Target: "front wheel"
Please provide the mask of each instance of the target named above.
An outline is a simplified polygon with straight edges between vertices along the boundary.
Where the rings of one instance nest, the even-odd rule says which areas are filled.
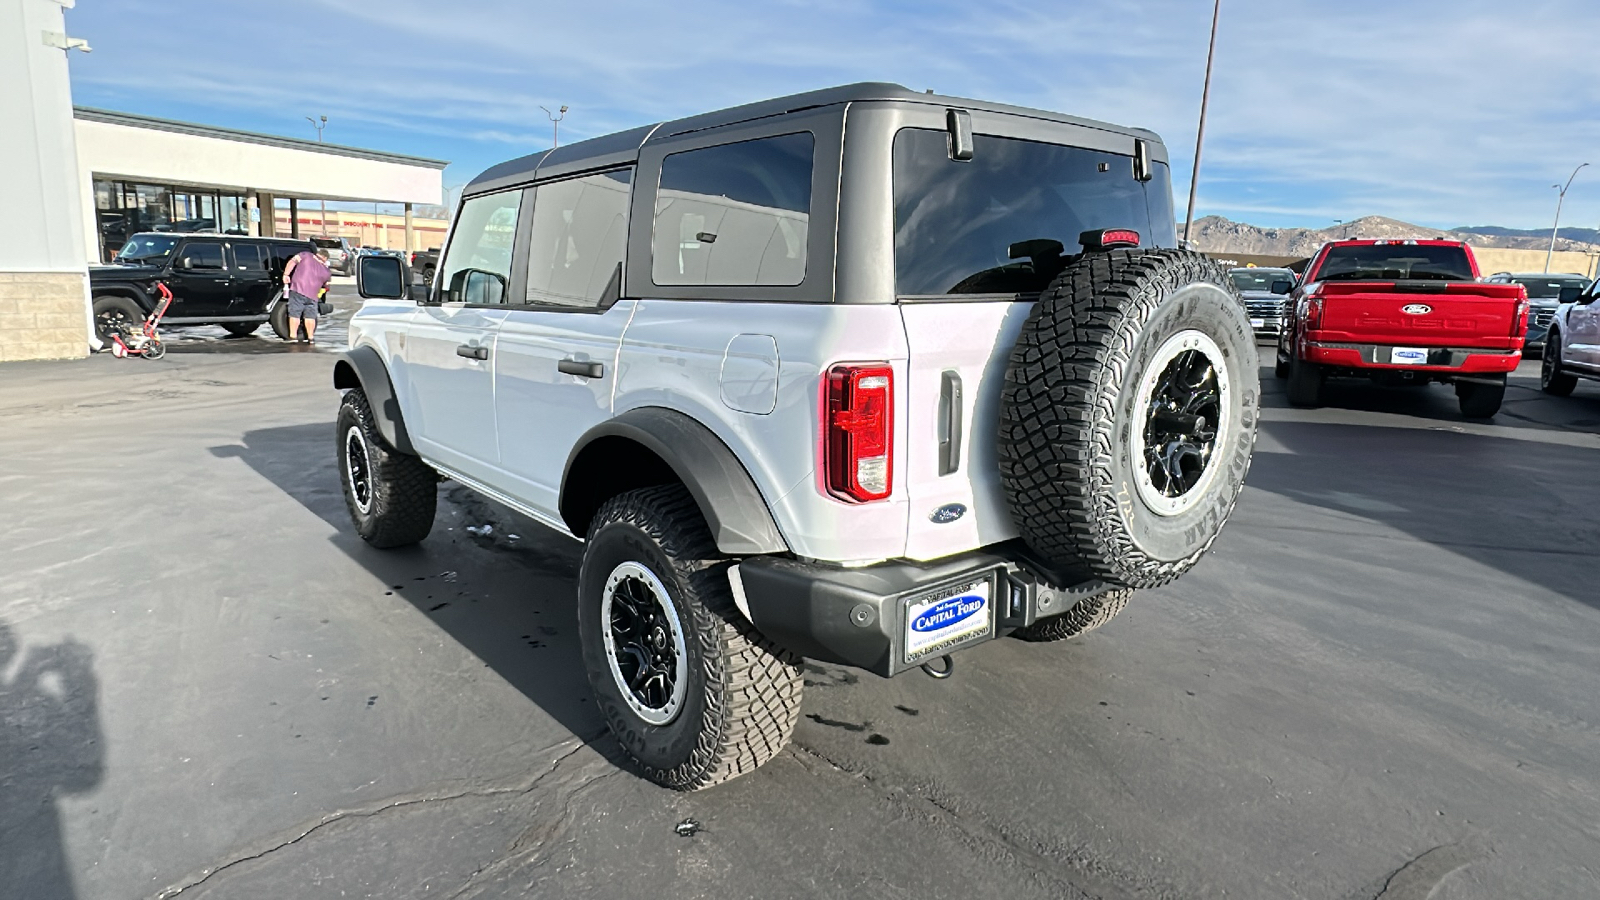
[[[391,548],[419,543],[429,534],[436,512],[438,474],[418,457],[400,453],[389,446],[374,423],[374,415],[362,390],[358,388],[345,393],[336,421],[337,458],[346,506],[360,536],[375,548]]]
[[[108,345],[112,343],[112,336],[130,334],[138,331],[145,314],[134,301],[126,297],[111,295],[104,295],[93,298],[93,310],[96,333],[100,340]]]
[[[1502,374],[1498,376],[1475,376],[1489,381],[1456,381],[1456,391],[1461,412],[1466,418],[1491,418],[1498,412],[1502,404],[1506,386],[1506,376]]]
[[[697,790],[752,771],[786,746],[799,714],[802,683],[798,658],[768,641],[738,612],[729,583],[729,561],[720,557],[702,514],[685,487],[674,485],[639,489],[616,496],[601,506],[590,529],[579,578],[579,629],[583,655],[594,697],[616,739],[649,779],[675,790]]]
[[[1541,391],[1552,396],[1565,397],[1572,394],[1577,384],[1577,377],[1562,370],[1560,356],[1560,347],[1557,333],[1552,331],[1547,337],[1541,357],[1540,385]]]

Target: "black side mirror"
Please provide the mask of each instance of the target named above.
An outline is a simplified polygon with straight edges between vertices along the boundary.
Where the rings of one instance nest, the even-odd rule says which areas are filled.
[[[503,305],[508,285],[505,277],[497,273],[481,269],[469,268],[452,273],[446,299],[451,302],[482,306],[487,305]]]
[[[1562,304],[1572,302],[1578,299],[1583,292],[1583,288],[1579,286],[1568,286],[1560,289],[1557,303]]]
[[[1285,295],[1291,292],[1294,284],[1290,281],[1274,281],[1271,285],[1271,293],[1279,295]]]
[[[361,297],[371,299],[388,299],[397,300],[407,298],[410,279],[402,261],[394,257],[365,256],[360,258],[357,268],[357,288]]]

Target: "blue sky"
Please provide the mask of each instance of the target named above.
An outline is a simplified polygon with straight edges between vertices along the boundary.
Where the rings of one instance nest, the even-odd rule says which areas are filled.
[[[79,104],[293,136],[315,137],[304,116],[326,114],[327,141],[451,160],[445,185],[459,185],[490,164],[549,146],[551,125],[539,105],[571,107],[562,127],[563,143],[650,122],[833,84],[874,79],[1153,128],[1168,142],[1180,215],[1187,195],[1211,7],[1209,0],[1019,1],[769,0],[762,2],[585,2],[292,0],[268,4],[206,0],[81,0],[68,14],[69,31],[90,41],[94,53],[72,55],[74,100]],[[1473,223],[1549,228],[1557,192],[1575,165],[1592,160],[1568,193],[1563,224],[1600,226],[1600,4],[1590,0],[1386,0],[1224,0],[1197,215],[1218,214],[1263,225],[1323,227],[1337,220],[1378,213],[1439,228]]]

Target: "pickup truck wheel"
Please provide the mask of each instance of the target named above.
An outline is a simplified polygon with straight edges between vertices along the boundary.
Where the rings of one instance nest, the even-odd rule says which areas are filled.
[[[1287,398],[1290,404],[1299,407],[1313,408],[1321,405],[1321,397],[1325,376],[1320,365],[1302,359],[1296,354],[1291,356],[1288,366],[1288,382],[1286,388]]]
[[[112,335],[137,331],[141,322],[145,319],[145,314],[134,301],[126,297],[114,295],[103,295],[93,298],[93,309],[95,326],[97,335],[102,342],[110,344]]]
[[[429,535],[436,513],[438,479],[436,472],[419,458],[400,453],[389,446],[376,427],[370,405],[361,389],[346,391],[336,420],[337,456],[346,506],[360,536],[375,548],[390,548],[417,544]]]
[[[232,337],[244,337],[252,334],[259,328],[260,322],[254,323],[221,323],[221,327]]]
[[[289,339],[288,320],[288,309],[287,298],[279,300],[273,307],[269,315],[269,323],[274,335],[281,340]]]
[[[1013,632],[1011,636],[1029,642],[1050,642],[1064,640],[1089,632],[1103,625],[1125,608],[1132,591],[1127,589],[1116,589],[1080,600],[1074,607],[1064,614],[1043,619]]]
[[[1547,337],[1541,358],[1540,389],[1547,394],[1560,397],[1570,396],[1575,390],[1577,383],[1577,377],[1562,370],[1560,358],[1560,347],[1557,333],[1552,331]]]
[[[1243,306],[1219,267],[1196,252],[1163,249],[1088,254],[1065,268],[1041,296],[1013,347],[1002,390],[997,455],[1008,507],[1024,541],[1065,580],[1097,580],[1124,587],[1155,587],[1177,578],[1199,560],[1230,516],[1250,462],[1259,408],[1259,362],[1253,333]]]
[[[1455,386],[1462,415],[1468,418],[1491,418],[1498,412],[1502,404],[1506,386],[1505,375],[1495,376],[1475,376],[1494,380],[1488,382],[1478,381],[1457,381]]]
[[[1288,360],[1279,353],[1275,354],[1274,377],[1280,380],[1287,379],[1290,374],[1290,364]]]
[[[798,658],[761,637],[737,609],[728,579],[729,560],[720,557],[706,522],[685,487],[672,485],[628,491],[607,501],[596,514],[589,532],[579,580],[579,620],[581,649],[596,702],[621,746],[651,780],[675,790],[698,790],[754,770],[787,745],[799,714],[802,682]]]

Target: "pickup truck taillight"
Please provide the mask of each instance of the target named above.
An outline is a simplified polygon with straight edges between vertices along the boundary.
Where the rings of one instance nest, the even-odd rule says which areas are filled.
[[[1518,301],[1512,321],[1511,337],[1516,338],[1525,337],[1527,333],[1530,304],[1526,298]]]
[[[1318,294],[1313,293],[1306,297],[1306,315],[1305,328],[1314,330],[1320,328],[1324,305],[1324,298]]]
[[[824,478],[829,493],[842,500],[862,502],[884,499],[892,493],[893,373],[889,365],[882,363],[855,363],[834,365],[827,373],[823,408]]]

